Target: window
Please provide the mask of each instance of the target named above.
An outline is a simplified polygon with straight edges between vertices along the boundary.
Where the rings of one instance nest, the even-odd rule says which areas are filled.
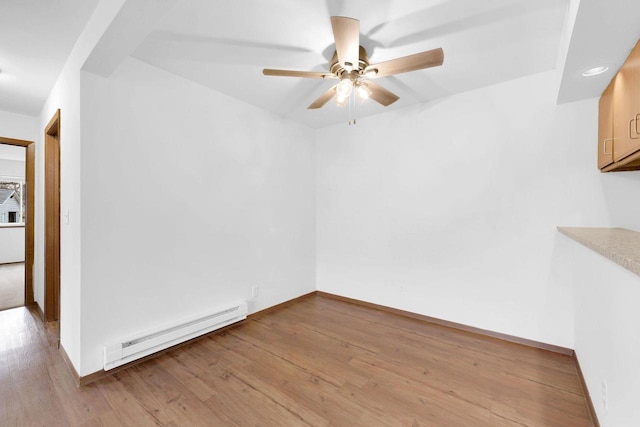
[[[22,179],[9,179],[0,177],[0,223],[25,223],[26,207],[26,201],[25,192],[26,188],[25,183]]]

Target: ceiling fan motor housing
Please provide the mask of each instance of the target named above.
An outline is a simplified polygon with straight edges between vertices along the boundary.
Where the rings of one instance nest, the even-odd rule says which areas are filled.
[[[331,65],[330,69],[331,73],[335,75],[339,79],[348,78],[352,80],[356,80],[358,76],[362,75],[367,67],[370,65],[369,60],[365,48],[359,45],[359,59],[358,66],[349,71],[340,64],[338,60],[337,52],[334,51],[331,61]]]

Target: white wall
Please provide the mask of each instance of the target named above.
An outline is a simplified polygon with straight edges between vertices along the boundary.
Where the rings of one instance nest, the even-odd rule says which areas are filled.
[[[143,331],[233,300],[250,298],[252,285],[260,285],[260,297],[250,305],[250,311],[256,311],[315,290],[315,262],[314,131],[130,58],[108,79],[82,72],[82,180],[81,199],[82,221],[82,353],[81,376],[102,369],[102,346]]]
[[[36,141],[38,134],[38,122],[36,117],[0,110],[0,136],[17,139]]]
[[[231,297],[247,297],[251,285],[261,285],[260,296],[250,309],[258,310],[315,289],[314,216],[314,189],[313,131],[161,72],[155,80],[135,73],[150,68],[139,64],[124,69],[107,81],[85,74],[81,87],[81,67],[125,1],[102,0],[73,49],[38,118],[36,128],[43,130],[56,110],[61,109],[61,213],[71,220],[61,228],[61,343],[81,376],[101,369],[103,345],[111,338],[117,339],[150,325],[156,325]],[[43,192],[36,191],[35,297],[40,304],[43,300]],[[41,131],[37,131],[36,186],[42,189],[43,152]],[[126,125],[118,130],[94,114],[106,110],[105,117],[121,118]],[[112,212],[112,201],[128,199],[132,213]],[[184,211],[157,209],[158,204],[170,200]],[[165,135],[172,135],[172,144],[156,145]],[[112,187],[113,178],[119,185],[134,179],[134,186]],[[184,212],[191,213],[191,222],[184,222]],[[104,94],[103,84],[116,92]],[[108,141],[109,132],[115,132],[117,139]],[[164,188],[155,188],[156,182],[164,182]],[[208,135],[203,147],[201,135]],[[150,183],[149,176],[161,180]],[[114,309],[120,316],[113,320]]]
[[[68,211],[70,220],[68,224],[63,222],[60,232],[60,256],[61,260],[60,273],[60,323],[61,343],[75,367],[79,370],[80,362],[80,314],[82,310],[80,299],[82,289],[80,281],[81,259],[80,224],[81,224],[80,195],[81,184],[80,179],[80,156],[82,144],[80,138],[81,121],[80,108],[80,70],[84,62],[123,4],[124,0],[101,0],[73,48],[38,118],[36,154],[36,184],[35,203],[36,207],[34,273],[34,297],[42,308],[44,300],[44,223],[43,160],[44,156],[43,139],[44,130],[57,109],[61,109],[60,153],[61,174],[60,179],[61,217]]]
[[[25,258],[25,252],[24,227],[18,227],[14,226],[10,227],[4,226],[0,226],[0,264],[20,262],[24,262]]]
[[[358,121],[356,126],[337,125],[317,132],[317,287],[321,290],[538,341],[573,348],[573,304],[566,252],[556,237],[557,225],[631,226],[638,223],[638,172],[625,176],[601,175],[596,167],[597,99],[557,106],[553,71],[458,95],[429,104],[403,109]]]
[[[573,258],[573,281],[575,300],[575,350],[585,377],[601,426],[619,427],[640,425],[640,408],[637,403],[640,399],[640,363],[640,312],[637,305],[640,300],[640,277],[566,237],[560,236],[570,244]],[[602,399],[602,380],[607,384],[608,410],[604,405]]]
[[[12,160],[0,158],[0,177],[13,178],[18,178],[25,179],[25,162],[17,160]],[[26,148],[22,148],[25,152],[26,155]]]

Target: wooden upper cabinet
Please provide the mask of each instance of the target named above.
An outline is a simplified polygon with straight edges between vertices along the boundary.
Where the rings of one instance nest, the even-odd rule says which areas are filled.
[[[598,166],[605,171],[640,170],[640,42],[638,42],[622,67],[605,91],[600,99],[598,155]],[[607,115],[611,117],[610,126],[607,126],[606,119]],[[605,142],[607,139],[612,139],[612,144]],[[608,153],[613,152],[612,159]]]
[[[613,125],[614,111],[613,106],[615,78],[605,90],[599,101],[599,115],[598,138],[598,167],[601,169],[613,163],[613,146],[614,132]]]
[[[636,151],[640,148],[640,134],[638,134],[639,127],[637,121],[640,117],[640,42],[635,47],[618,74],[616,81],[614,95],[615,108],[614,125],[615,142],[614,147],[614,161],[618,162]]]

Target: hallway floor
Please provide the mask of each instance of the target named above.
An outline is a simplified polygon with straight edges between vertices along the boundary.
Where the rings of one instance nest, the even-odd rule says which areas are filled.
[[[24,297],[25,263],[13,263],[11,264],[4,264],[0,265],[0,310],[2,310],[22,306],[24,305]]]

